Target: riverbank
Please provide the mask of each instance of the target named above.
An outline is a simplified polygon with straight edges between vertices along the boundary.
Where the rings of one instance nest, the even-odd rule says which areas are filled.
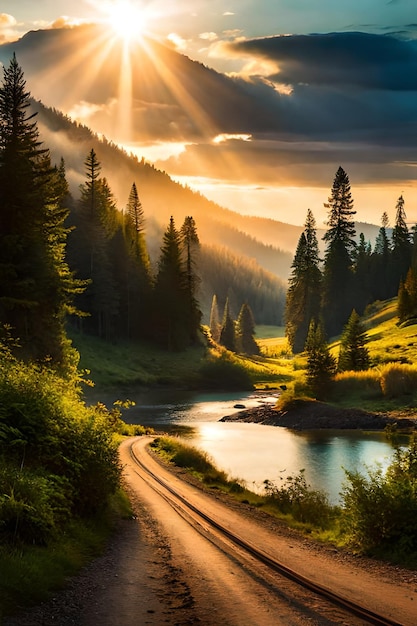
[[[354,408],[343,408],[317,401],[294,400],[288,408],[281,410],[267,404],[237,412],[223,417],[218,421],[225,422],[247,422],[282,427],[298,431],[305,430],[327,429],[348,430],[381,431],[388,427],[403,431],[412,431],[417,430],[417,412],[415,417],[411,414],[398,412],[386,413],[376,413]]]

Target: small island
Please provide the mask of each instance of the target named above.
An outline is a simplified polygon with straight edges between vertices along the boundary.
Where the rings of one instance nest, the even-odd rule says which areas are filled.
[[[239,411],[233,414],[224,417],[219,421],[226,422],[237,421],[284,427],[294,430],[312,430],[321,429],[381,431],[389,427],[404,432],[410,432],[417,429],[417,415],[414,419],[407,414],[378,413],[366,411],[358,408],[346,408],[336,407],[327,403],[311,400],[294,400],[283,410],[267,404],[252,408]]]

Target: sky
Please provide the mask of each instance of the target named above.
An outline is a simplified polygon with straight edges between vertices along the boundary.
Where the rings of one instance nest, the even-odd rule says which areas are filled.
[[[111,116],[114,98],[95,103],[79,96],[64,111],[168,172],[174,179],[186,184],[226,207],[246,214],[263,216],[301,225],[310,207],[320,227],[326,222],[326,204],[338,165],[349,174],[358,221],[379,223],[384,210],[393,224],[397,199],[402,193],[409,224],[417,222],[417,17],[414,0],[351,0],[339,3],[332,0],[95,0],[2,0],[0,4],[0,43],[16,40],[31,30],[58,28],[86,22],[103,22],[126,41],[150,33],[175,50],[229,77],[239,92],[239,102],[248,104],[235,110],[225,102],[219,104],[214,125],[210,110],[196,111],[196,101],[184,108],[195,117],[184,121],[184,109],[172,108],[172,119],[163,127],[160,120],[145,131],[133,124],[127,133],[105,122],[105,115]],[[51,103],[42,92],[43,102],[55,106],[51,89]],[[146,119],[152,119],[149,102]],[[194,128],[204,120],[205,128]]]

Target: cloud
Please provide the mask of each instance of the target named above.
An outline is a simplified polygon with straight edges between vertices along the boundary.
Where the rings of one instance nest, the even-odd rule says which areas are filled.
[[[13,27],[17,25],[17,21],[16,20],[12,15],[5,13],[0,13],[0,29],[6,29]]]
[[[412,145],[405,149],[398,146],[388,146],[377,151],[371,144],[361,143],[350,144],[325,142],[288,142],[268,140],[257,140],[245,141],[230,138],[226,141],[207,144],[188,145],[182,153],[159,164],[164,169],[176,176],[200,176],[203,170],[206,177],[216,179],[226,178],[229,182],[256,185],[308,185],[312,187],[329,185],[339,164],[343,165],[358,185],[368,183],[371,169],[373,182],[387,183],[391,181],[406,182],[414,179],[417,168],[415,152]]]
[[[391,180],[401,182],[414,179],[417,138],[417,42],[384,35],[351,32],[301,36],[293,35],[223,42],[206,39],[212,53],[225,54],[237,65],[233,77],[216,71],[177,52],[173,45],[182,49],[191,43],[173,36],[170,48],[149,40],[132,58],[131,107],[128,112],[133,132],[129,143],[169,146],[186,146],[183,151],[171,150],[171,157],[160,164],[163,169],[178,176],[204,175],[263,185],[286,184],[328,185],[340,163],[359,182]],[[23,38],[17,50],[34,96],[62,110],[115,141],[128,141],[117,136],[117,123],[125,112],[120,94],[121,50],[111,48],[99,67],[96,62],[102,44],[90,45],[95,40],[89,27],[54,32],[32,33]],[[0,59],[10,58],[11,45],[0,51]],[[58,45],[52,49],[47,43],[53,39]],[[238,32],[226,34],[231,38],[242,35]]]
[[[19,36],[17,29],[18,25],[17,21],[14,16],[6,13],[0,13],[0,45],[4,43],[15,41]]]
[[[172,46],[172,48],[178,51],[185,52],[187,48],[188,45],[186,40],[176,33],[170,33],[167,37],[167,43]]]
[[[403,40],[387,35],[379,35],[357,32],[280,36],[232,42],[222,44],[230,54],[251,56],[275,63],[279,68],[277,72],[270,74],[269,79],[287,84],[304,84],[324,86],[347,86],[356,89],[415,90],[417,86],[417,40]]]
[[[64,15],[59,17],[50,25],[51,30],[52,29],[72,28],[79,25],[80,25],[80,20],[78,20]]]
[[[199,33],[199,38],[204,40],[213,41],[217,40],[218,39],[218,35],[214,32],[205,32],[200,34]]]
[[[67,113],[71,118],[76,119],[87,126],[91,119],[100,115],[108,116],[112,116],[117,102],[113,99],[104,104],[98,104],[89,102],[82,100],[76,103],[69,109]]]

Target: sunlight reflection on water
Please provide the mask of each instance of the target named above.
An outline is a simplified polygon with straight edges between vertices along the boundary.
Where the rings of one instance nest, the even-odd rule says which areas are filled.
[[[186,440],[206,451],[220,469],[224,470],[232,477],[244,480],[252,491],[262,492],[264,479],[279,481],[281,477],[298,474],[304,468],[307,481],[313,488],[324,490],[334,504],[340,500],[339,494],[345,477],[344,469],[364,471],[367,465],[374,468],[378,462],[385,469],[393,456],[393,449],[381,433],[364,434],[351,431],[318,431],[296,432],[278,427],[247,423],[218,421],[223,417],[237,412],[234,404],[242,404],[247,408],[258,406],[264,402],[275,403],[276,398],[270,395],[221,393],[193,394],[189,392],[156,391],[134,399],[138,404],[123,417],[128,423],[139,423],[161,429],[181,425],[193,428]]]

